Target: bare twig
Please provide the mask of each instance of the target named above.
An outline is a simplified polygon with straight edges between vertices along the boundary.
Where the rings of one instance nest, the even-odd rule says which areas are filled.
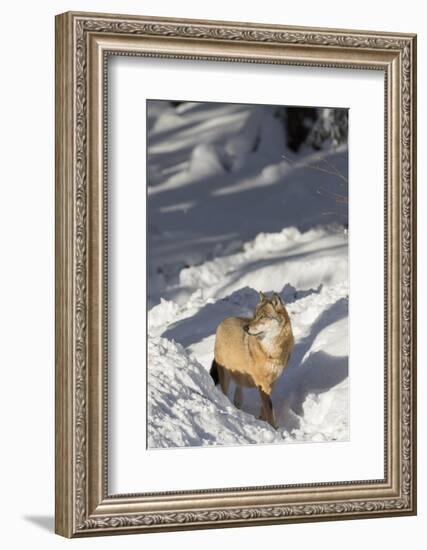
[[[301,163],[300,166],[303,167],[308,168],[334,176],[340,179],[344,183],[340,183],[341,187],[345,184],[348,185],[348,179],[343,173],[339,171],[337,167],[330,162],[325,159],[322,159],[326,166],[326,168],[317,164]],[[331,198],[340,204],[348,204],[348,197],[332,191],[327,190],[322,187],[317,189],[317,193]],[[282,158],[288,162],[292,164],[296,164],[296,162],[282,154]]]
[[[345,195],[341,195],[338,193],[333,192],[328,190],[326,190],[323,188],[318,188],[317,193],[334,199],[337,202],[342,204],[346,204],[348,203],[348,199]]]
[[[348,184],[348,179],[338,170],[336,166],[324,159],[321,160],[330,168],[328,169],[323,167],[315,164],[301,163],[302,167],[308,168],[332,175],[337,177],[347,184]],[[292,164],[296,162],[282,154],[282,158]]]
[[[347,184],[348,184],[348,178],[334,165],[326,159],[323,159],[323,162],[332,169],[337,176],[344,182]]]

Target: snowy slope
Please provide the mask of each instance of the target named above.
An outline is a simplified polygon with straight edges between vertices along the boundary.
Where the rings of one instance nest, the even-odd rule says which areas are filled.
[[[346,440],[349,436],[348,401],[348,238],[346,226],[346,203],[335,198],[344,196],[342,175],[346,173],[346,151],[305,151],[291,158],[285,149],[283,131],[269,108],[214,104],[182,104],[175,108],[166,103],[154,103],[149,124],[151,134],[149,153],[149,266],[148,441],[149,447]],[[257,419],[260,405],[257,391],[245,389],[242,410],[237,410],[214,384],[208,372],[213,358],[214,336],[218,323],[227,316],[251,315],[258,299],[258,290],[280,292],[291,317],[296,343],[289,365],[275,386],[272,397],[279,427],[277,431],[264,422]]]
[[[162,338],[153,338],[149,343],[148,355],[150,363],[148,393],[148,413],[150,420],[148,428],[149,447],[193,446],[221,444],[229,445],[241,443],[271,443],[280,439],[280,435],[267,424],[256,420],[253,416],[237,410],[222,393],[214,389],[211,377],[207,371],[178,344]]]
[[[183,303],[190,295],[183,285],[173,287],[170,283],[177,283],[180,271],[186,267],[239,251],[245,243],[251,241],[261,232],[279,232],[284,228],[295,227],[302,231],[315,227],[334,223],[345,224],[347,220],[347,205],[334,198],[347,193],[342,177],[347,173],[347,148],[322,151],[304,150],[298,154],[286,150],[284,130],[271,107],[259,106],[185,103],[174,109],[166,102],[149,102],[148,113],[152,112],[152,129],[149,134],[148,160],[149,236],[149,306],[157,304],[161,297]],[[333,174],[336,169],[341,175]]]
[[[247,244],[244,251],[195,266],[180,272],[187,288],[193,289],[190,299],[183,305],[164,300],[149,311],[149,442],[149,446],[193,445],[288,441],[323,441],[348,439],[348,341],[347,234],[341,227],[316,229],[302,234],[291,228],[276,234],[264,235]],[[264,422],[257,420],[260,404],[256,390],[245,389],[242,410],[255,416],[242,415],[214,386],[208,372],[213,358],[214,336],[218,323],[227,316],[251,315],[257,302],[260,285],[262,289],[279,291],[286,304],[292,321],[296,344],[287,369],[277,383],[272,396],[279,427],[277,433]],[[241,426],[230,431],[230,423]]]

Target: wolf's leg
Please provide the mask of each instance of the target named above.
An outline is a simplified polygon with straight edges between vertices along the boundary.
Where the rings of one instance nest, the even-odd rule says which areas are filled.
[[[272,403],[271,396],[259,387],[259,391],[261,399],[262,404],[261,411],[261,419],[266,420],[273,428],[277,428]]]
[[[242,404],[242,388],[238,385],[236,384],[235,392],[234,397],[234,403],[235,407],[240,409]]]
[[[221,365],[217,364],[218,370],[219,381],[222,391],[224,395],[228,396],[228,391],[230,379],[230,377],[229,373],[226,368],[225,368]]]
[[[218,365],[215,359],[213,359],[210,371],[210,374],[213,380],[215,385],[217,385],[219,382],[219,378]]]

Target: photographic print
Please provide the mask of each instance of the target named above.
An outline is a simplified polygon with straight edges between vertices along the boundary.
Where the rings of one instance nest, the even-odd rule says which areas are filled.
[[[147,448],[347,441],[349,437],[348,246],[348,110],[342,108],[220,103],[147,99],[147,304],[148,310],[147,411]]]

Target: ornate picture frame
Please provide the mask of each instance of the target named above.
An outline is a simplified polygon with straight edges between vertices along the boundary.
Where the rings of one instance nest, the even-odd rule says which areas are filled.
[[[230,22],[202,21],[70,12],[56,16],[56,511],[56,533],[68,537],[273,524],[295,522],[411,515],[416,514],[416,63],[416,36],[410,34],[290,27]],[[106,108],[107,88],[106,61],[110,55],[192,59],[205,62],[224,61],[375,70],[385,72],[384,120],[386,133],[384,148],[386,202],[385,221],[385,419],[384,479],[327,483],[119,495],[108,494],[107,396],[106,279],[107,250],[106,243]]]

